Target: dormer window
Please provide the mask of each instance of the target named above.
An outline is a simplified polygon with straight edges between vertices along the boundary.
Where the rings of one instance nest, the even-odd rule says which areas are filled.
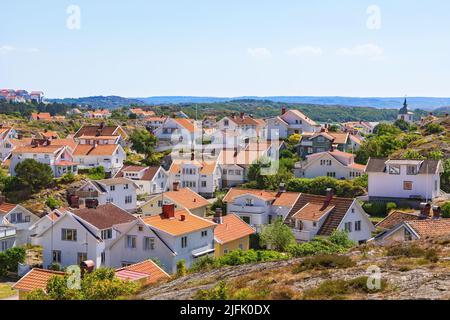
[[[253,200],[254,199],[248,198],[244,201],[246,201],[246,206],[253,206],[254,205]]]
[[[389,174],[394,175],[400,175],[400,166],[396,165],[392,165],[390,166],[389,167]]]
[[[113,238],[112,237],[112,229],[105,229],[107,230],[102,230],[101,233],[101,238],[104,240]]]

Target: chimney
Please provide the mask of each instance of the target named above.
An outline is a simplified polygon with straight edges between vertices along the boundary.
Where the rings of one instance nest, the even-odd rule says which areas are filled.
[[[173,191],[179,191],[179,188],[180,182],[176,181],[174,182],[173,183]]]
[[[240,118],[243,119],[244,117],[244,112],[240,112]]]
[[[96,209],[98,205],[98,200],[96,199],[86,199],[85,202],[85,206],[90,209]]]
[[[238,151],[237,147],[235,147],[234,150],[234,155],[232,156],[237,157]]]
[[[83,277],[85,273],[91,273],[93,272],[95,268],[95,264],[94,261],[90,260],[85,260],[87,261],[83,261],[80,263],[81,275]]]
[[[175,218],[175,205],[173,204],[163,204],[162,210],[162,214],[165,219],[171,219]]]
[[[282,107],[281,111],[281,115],[284,115],[286,112],[286,107]]]
[[[195,157],[195,155],[193,151],[191,154],[191,161],[194,161]]]
[[[180,220],[181,221],[185,221],[186,219],[186,215],[181,215]]]
[[[327,188],[326,191],[326,197],[324,203],[324,207],[327,207],[331,202],[333,198],[334,194],[333,189],[331,188]]]
[[[279,193],[285,193],[286,191],[285,183],[280,183],[279,186]]]
[[[222,209],[220,208],[216,208],[215,213],[213,220],[214,223],[218,224],[222,224],[223,222],[222,213]]]
[[[105,123],[103,122],[101,122],[99,127],[101,128],[99,129],[103,129],[105,127]]]
[[[433,206],[432,208],[433,214],[433,218],[434,220],[438,220],[441,219],[441,214],[442,210],[441,207],[437,206]]]
[[[430,216],[431,204],[429,203],[421,203],[420,206],[420,212],[419,219],[421,220],[425,220],[429,218]]]

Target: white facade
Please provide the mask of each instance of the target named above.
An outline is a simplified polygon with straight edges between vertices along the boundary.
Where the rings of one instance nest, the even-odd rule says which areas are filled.
[[[379,172],[372,172],[368,169],[368,190],[369,198],[398,198],[402,199],[415,198],[430,200],[437,198],[440,194],[440,174],[444,171],[440,162],[435,173],[418,173],[425,164],[421,161],[407,160],[393,160],[391,161],[386,161],[386,170]]]
[[[105,170],[105,172],[110,172],[112,176],[116,174],[123,166],[123,164],[126,159],[126,154],[121,145],[117,145],[117,149],[112,153],[96,154],[98,153],[82,154],[76,153],[76,151],[79,146],[75,149],[75,153],[73,157],[74,161],[79,163],[79,169],[89,169],[102,166]]]
[[[29,227],[40,219],[37,216],[23,207],[18,205],[3,216],[0,212],[0,224],[12,226],[16,229],[16,245],[22,245],[27,244],[31,242]]]
[[[291,110],[285,111],[283,110],[281,115],[272,119],[267,120],[266,134],[269,139],[275,139],[274,135],[273,137],[274,130],[278,130],[280,139],[284,139],[288,137],[293,134],[300,134],[304,132],[320,132],[321,127],[311,119],[306,116],[301,112],[297,110]]]
[[[142,195],[146,194],[149,195],[154,194],[158,194],[166,191],[168,184],[168,173],[161,167],[159,167],[156,172],[151,179],[146,177],[146,172],[149,168],[143,168],[139,171],[135,169],[131,170],[127,170],[125,167],[122,171],[123,177],[133,180],[138,186],[137,194]]]
[[[14,147],[13,143],[9,140],[13,139],[17,139],[17,133],[15,129],[13,128],[6,128],[0,127],[0,161],[2,162],[8,158],[8,157],[11,153]]]

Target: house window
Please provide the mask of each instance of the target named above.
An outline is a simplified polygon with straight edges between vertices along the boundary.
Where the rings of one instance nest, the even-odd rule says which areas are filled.
[[[208,231],[206,230],[201,232],[201,237],[206,237],[208,235]]]
[[[205,181],[201,181],[201,187],[206,188],[207,186],[207,182]]]
[[[187,236],[185,236],[181,238],[181,246],[182,248],[186,248],[187,246]]]
[[[434,183],[435,187],[435,191],[438,191],[438,180],[435,180]]]
[[[144,237],[143,239],[144,245],[143,243],[144,250],[148,251],[150,250],[154,250],[155,248],[155,238],[151,237]]]
[[[313,227],[317,227],[317,222],[315,220],[313,223]]]
[[[242,243],[239,244],[239,249],[242,250],[244,249],[244,247]]]
[[[243,221],[247,223],[248,224],[252,223],[251,222],[251,220],[249,216],[244,216],[242,217],[241,217]]]
[[[404,190],[408,190],[409,191],[413,189],[413,182],[411,181],[404,181],[403,184],[403,188]]]
[[[240,177],[241,173],[241,170],[235,170],[235,175],[239,175]]]
[[[115,191],[115,186],[113,185],[111,186],[110,187],[110,191]]]
[[[410,241],[412,240],[412,236],[410,232],[406,229],[404,229],[404,237],[405,241]]]
[[[254,206],[253,199],[249,198],[248,198],[244,201],[246,201],[246,204],[244,205],[249,206]]]
[[[105,264],[106,258],[106,256],[104,250],[101,254],[101,264]]]
[[[346,222],[344,226],[345,231],[349,233],[352,232],[352,223],[350,222]]]
[[[223,174],[226,175],[227,173],[227,169],[223,169]]]
[[[86,261],[87,259],[87,253],[85,252],[79,252],[78,251],[77,256],[78,265],[82,263],[80,262]]]
[[[361,221],[356,221],[355,224],[355,231],[361,231]]]
[[[158,207],[162,207],[162,200],[158,200]]]
[[[107,198],[106,201],[108,203],[113,203],[114,201],[112,197],[111,198]]]
[[[136,236],[131,235],[127,235],[126,240],[126,248],[133,249],[137,248],[136,247]]]
[[[409,165],[408,167],[407,165],[407,175],[417,175],[418,171],[417,173],[417,168],[418,167]]]
[[[335,178],[336,176],[336,172],[327,172],[327,177],[330,177]]]
[[[400,175],[400,166],[389,166],[389,174],[394,175]]]
[[[64,241],[77,241],[77,230],[75,229],[62,229],[62,235],[61,239]]]
[[[129,187],[129,185],[127,184],[124,185],[124,190],[127,190]]]
[[[227,247],[225,247],[224,250],[224,254],[227,254],[229,252]]]
[[[52,262],[55,263],[61,263],[61,251],[57,250],[53,250],[52,255]]]
[[[102,230],[101,233],[101,238],[104,240],[113,238],[112,237],[112,229],[105,229],[107,230]]]
[[[132,199],[133,201],[132,196],[133,195],[128,195],[126,196],[125,197],[125,204],[128,204],[132,203]]]
[[[225,127],[229,126],[229,120],[224,120],[224,126],[227,126]]]

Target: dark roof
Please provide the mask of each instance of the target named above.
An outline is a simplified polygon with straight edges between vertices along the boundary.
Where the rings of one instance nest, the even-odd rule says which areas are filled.
[[[396,226],[402,223],[403,222],[417,220],[419,216],[420,212],[409,212],[395,211],[391,213],[385,218],[376,225],[377,228],[386,229],[391,229]]]
[[[333,198],[326,208],[332,208],[328,214],[326,219],[320,230],[319,230],[317,235],[328,236],[335,230],[336,230],[342,220],[352,204],[354,200],[350,198],[333,197]],[[312,195],[308,194],[301,194],[286,218],[286,224],[290,225],[291,227],[294,226],[294,220],[292,217],[299,211],[308,203],[313,204],[317,204],[324,205],[327,196]]]
[[[117,130],[118,126],[108,126],[92,125],[90,126],[84,126],[81,128],[79,130],[75,135],[74,137],[77,138],[84,135],[87,136],[94,136],[98,135],[103,136],[112,136],[116,130]]]
[[[124,176],[123,172],[126,171],[140,171],[144,169],[146,169],[143,176],[140,180],[142,180],[151,181],[160,168],[161,167],[156,166],[152,167],[129,166],[125,167],[124,167],[117,173],[116,178]]]
[[[91,209],[87,208],[73,211],[74,215],[86,221],[97,228],[101,230],[113,227],[114,225],[132,222],[136,219],[135,217],[126,211],[112,204],[107,204],[96,207],[96,209]]]
[[[366,172],[384,172],[386,171],[386,167],[385,163],[389,160],[397,160],[395,159],[391,159],[383,158],[385,159],[375,158],[370,158],[366,167],[365,173]],[[419,174],[435,174],[437,171],[439,167],[440,161],[438,160],[423,160],[419,170]],[[401,160],[406,160],[404,159],[398,159]]]
[[[408,114],[409,110],[408,109],[407,100],[405,99],[403,106],[399,111],[400,116],[401,115],[404,114]]]

